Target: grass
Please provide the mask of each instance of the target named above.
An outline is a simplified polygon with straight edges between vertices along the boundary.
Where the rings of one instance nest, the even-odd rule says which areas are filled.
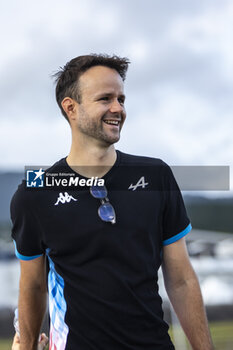
[[[215,348],[215,350],[232,350],[233,348],[233,321],[229,322],[213,322],[209,324],[211,334]],[[189,344],[187,339],[184,334],[182,329],[181,328],[177,326],[178,327],[171,327],[169,332],[172,339],[175,343],[175,339],[178,339],[179,343],[180,344],[176,344],[178,350],[192,350],[191,346]]]
[[[233,321],[229,322],[222,322],[210,323],[210,327],[211,333],[215,347],[215,350],[232,350],[233,348]],[[187,339],[186,339],[182,330],[180,327],[171,328],[173,327],[170,328],[170,334],[172,339],[174,339],[174,335],[175,335],[175,340],[177,335],[178,339],[185,345],[178,345],[180,346],[176,349],[183,350],[191,350],[191,348],[188,343]],[[0,339],[0,350],[11,350],[12,339]],[[176,333],[174,334],[174,330]]]
[[[11,343],[13,342],[5,339],[2,340],[0,340],[0,350],[10,350],[11,348]]]

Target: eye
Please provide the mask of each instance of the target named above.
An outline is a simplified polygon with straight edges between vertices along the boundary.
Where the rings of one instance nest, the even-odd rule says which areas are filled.
[[[124,105],[125,99],[123,98],[119,98],[118,101],[121,105]]]
[[[109,99],[109,97],[105,96],[106,97],[102,97],[98,100],[108,101]]]

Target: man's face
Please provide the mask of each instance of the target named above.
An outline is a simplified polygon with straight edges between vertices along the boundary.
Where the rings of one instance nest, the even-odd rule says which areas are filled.
[[[116,70],[103,66],[94,66],[81,75],[79,81],[81,100],[78,110],[77,129],[83,134],[89,138],[100,141],[103,146],[108,146],[118,141],[120,137],[120,132],[126,117],[124,105],[125,98],[124,93],[124,87],[122,79]]]

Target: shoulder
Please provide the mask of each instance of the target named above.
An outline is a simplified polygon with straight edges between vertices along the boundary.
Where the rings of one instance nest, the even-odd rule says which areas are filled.
[[[121,165],[126,168],[131,167],[136,170],[136,169],[147,170],[147,172],[154,174],[155,172],[161,176],[165,178],[172,178],[173,174],[171,169],[169,165],[161,159],[159,158],[155,158],[146,156],[136,155],[129,154],[118,151],[117,151],[119,155],[120,159],[120,165]]]
[[[151,189],[158,190],[163,190],[167,188],[170,188],[170,184],[173,178],[172,172],[170,168],[162,159],[145,156],[128,154],[121,152],[117,151],[120,158],[119,164],[121,167],[121,171],[124,175],[124,177],[128,176],[133,181],[144,181],[150,185],[146,188]]]
[[[22,180],[21,185],[20,183],[17,189],[12,198],[11,203],[11,207],[14,203],[14,205],[22,205],[24,206],[28,204],[29,202],[30,196],[31,198],[32,191],[28,191],[26,188],[26,180]]]
[[[19,217],[23,218],[26,212],[30,214],[34,206],[33,195],[32,191],[27,190],[26,187],[26,182],[24,179],[21,184],[18,187],[11,200],[10,206],[10,210],[11,218],[13,222],[19,218]]]
[[[145,166],[161,166],[168,167],[168,165],[162,160],[158,158],[149,157],[147,156],[135,155],[124,153],[120,151],[117,151],[120,156],[120,160],[122,165],[126,165]]]
[[[29,188],[28,189],[26,180],[24,179],[18,187],[11,200],[11,212],[16,211],[14,210],[21,211],[27,209],[31,211],[36,205],[37,204],[39,199],[45,195],[46,195],[47,191],[43,189],[33,188]],[[48,172],[50,173],[57,172],[61,170],[65,167],[65,158],[63,158],[58,161],[48,168],[44,170],[46,174]]]

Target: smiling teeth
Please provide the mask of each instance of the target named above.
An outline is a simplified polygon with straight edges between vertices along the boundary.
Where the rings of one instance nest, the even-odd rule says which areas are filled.
[[[119,124],[119,121],[117,121],[105,120],[104,122],[108,124],[117,125]]]

